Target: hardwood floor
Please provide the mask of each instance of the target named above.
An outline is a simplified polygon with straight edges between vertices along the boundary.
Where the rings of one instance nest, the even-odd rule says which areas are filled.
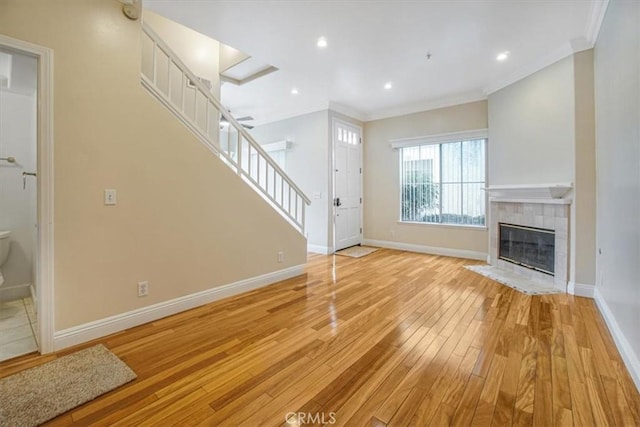
[[[306,275],[243,295],[214,303],[95,341],[105,344],[138,374],[137,380],[54,419],[49,425],[286,425],[285,417],[300,424],[336,421],[334,425],[465,425],[483,426],[528,425],[625,426],[640,425],[640,398],[592,300],[564,295],[527,296],[462,268],[474,261],[384,250],[359,259],[336,256],[310,256]],[[75,348],[50,356],[29,356],[0,364],[1,377],[79,349]]]

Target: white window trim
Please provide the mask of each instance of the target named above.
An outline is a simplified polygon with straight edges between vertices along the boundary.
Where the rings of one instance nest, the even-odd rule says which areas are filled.
[[[484,139],[488,139],[488,129],[479,129],[457,132],[446,133],[427,136],[415,137],[398,139],[394,139],[389,141],[392,148],[395,149],[425,145],[439,144],[463,141]]]
[[[488,150],[488,128],[465,131],[446,133],[427,136],[396,139],[390,140],[390,144],[393,149],[397,149],[429,145],[452,143],[464,141],[484,139],[486,150]],[[485,225],[442,223],[429,222],[407,221],[402,220],[402,178],[399,177],[399,192],[398,214],[399,218],[396,223],[400,224],[426,226],[433,226],[447,228],[457,228],[468,229],[487,230],[488,212],[488,198],[485,194]],[[485,151],[485,186],[488,178],[488,151]]]
[[[441,228],[449,228],[483,230],[487,230],[489,226],[485,225],[462,224],[446,223],[420,222],[416,221],[410,221],[396,220],[397,224],[402,225],[413,225],[422,227],[425,226],[429,226]]]

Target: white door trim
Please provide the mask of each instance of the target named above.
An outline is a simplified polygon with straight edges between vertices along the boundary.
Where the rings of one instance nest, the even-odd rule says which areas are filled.
[[[335,210],[334,202],[335,198],[335,157],[336,147],[335,128],[338,123],[358,129],[361,141],[360,146],[360,167],[363,168],[363,149],[362,145],[363,133],[363,128],[360,126],[333,116],[331,126],[331,146],[332,150],[331,155],[331,161],[329,174],[331,182],[331,196],[329,199],[329,203],[331,219],[330,223],[331,229],[332,243],[330,248],[330,253],[334,253],[336,246]],[[360,207],[360,225],[364,230],[364,224],[363,217],[365,200],[363,194],[363,178],[364,168],[362,173],[360,175],[360,197],[363,199]],[[360,244],[363,244],[363,232],[360,235]]]
[[[53,145],[54,141],[53,124],[53,50],[37,45],[0,34],[0,45],[15,50],[34,56],[38,59],[38,90],[37,113],[38,117],[37,132],[37,156],[38,220],[36,258],[37,259],[36,280],[37,303],[39,334],[39,347],[40,353],[45,354],[53,351],[54,319],[54,247],[53,233],[54,199],[53,172],[54,168],[53,157]]]

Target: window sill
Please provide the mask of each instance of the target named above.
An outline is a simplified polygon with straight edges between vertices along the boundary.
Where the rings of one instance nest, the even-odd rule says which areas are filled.
[[[487,226],[474,225],[456,224],[437,223],[419,222],[415,222],[398,220],[396,224],[404,225],[428,226],[442,228],[463,229],[476,230],[480,231],[484,230],[488,230]]]

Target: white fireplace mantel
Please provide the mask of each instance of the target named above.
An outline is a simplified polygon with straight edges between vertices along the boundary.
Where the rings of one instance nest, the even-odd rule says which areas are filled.
[[[513,185],[495,185],[484,188],[493,201],[514,202],[544,203],[559,204],[569,204],[571,200],[567,197],[573,188],[573,183],[552,183],[548,184],[535,184]]]

